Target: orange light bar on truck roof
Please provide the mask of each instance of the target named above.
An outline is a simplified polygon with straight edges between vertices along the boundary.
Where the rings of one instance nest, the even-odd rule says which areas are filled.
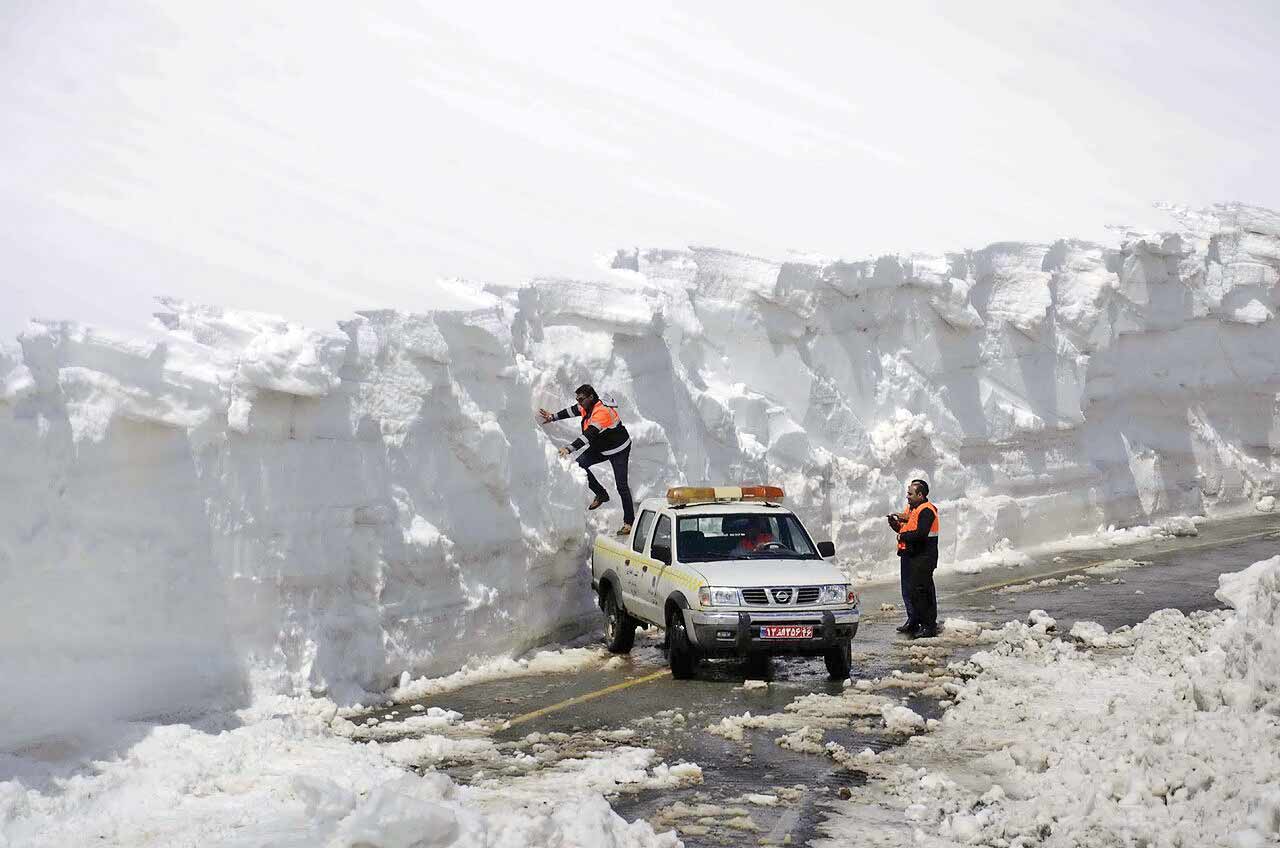
[[[667,497],[670,504],[682,503],[728,501],[777,501],[786,497],[783,489],[775,486],[757,485],[747,486],[705,487],[684,486],[668,488]]]

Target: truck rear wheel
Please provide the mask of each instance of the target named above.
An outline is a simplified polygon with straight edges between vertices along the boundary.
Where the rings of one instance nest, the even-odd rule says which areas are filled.
[[[824,654],[824,660],[831,680],[844,680],[849,678],[851,670],[851,643],[848,639],[827,649]]]
[[[602,600],[602,607],[606,618],[605,631],[606,648],[613,653],[627,654],[631,651],[634,644],[637,621],[622,608],[612,590],[607,590]]]
[[[672,676],[677,679],[688,679],[694,676],[698,658],[696,650],[689,640],[683,615],[678,609],[671,609],[667,622],[668,652]]]

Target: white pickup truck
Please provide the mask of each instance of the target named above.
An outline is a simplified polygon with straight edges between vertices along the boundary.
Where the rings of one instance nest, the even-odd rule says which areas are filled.
[[[666,629],[670,667],[675,678],[692,677],[700,658],[735,656],[759,660],[777,654],[822,655],[833,680],[850,676],[851,644],[861,618],[857,597],[844,574],[828,559],[835,555],[832,542],[814,543],[797,516],[779,504],[785,493],[773,486],[738,487],[679,487],[668,490],[668,497],[644,500],[629,538],[598,535],[592,554],[592,584],[606,617],[606,639],[610,652],[627,653],[633,648],[636,626],[652,624]]]

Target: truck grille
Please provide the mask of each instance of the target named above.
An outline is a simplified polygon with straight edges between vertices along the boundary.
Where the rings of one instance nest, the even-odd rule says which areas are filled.
[[[802,605],[815,603],[819,598],[820,588],[816,586],[804,586],[798,587],[784,586],[758,587],[742,589],[741,593],[745,604],[755,606]]]

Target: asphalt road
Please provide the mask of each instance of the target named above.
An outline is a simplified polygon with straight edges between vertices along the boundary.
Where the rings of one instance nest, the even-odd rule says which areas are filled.
[[[765,670],[730,661],[703,662],[697,680],[676,681],[667,674],[658,631],[642,632],[631,655],[617,669],[535,676],[479,684],[420,702],[460,711],[468,720],[491,719],[495,739],[517,748],[550,735],[565,755],[576,755],[621,744],[654,748],[667,763],[696,762],[704,771],[701,786],[618,795],[613,807],[628,819],[643,817],[661,827],[677,826],[687,846],[807,844],[824,816],[826,799],[854,792],[866,776],[843,769],[823,755],[797,753],[777,745],[779,730],[748,730],[743,741],[731,741],[705,730],[725,717],[781,712],[788,703],[809,692],[840,693],[842,683],[828,681],[822,659],[775,659]],[[1214,596],[1218,576],[1280,553],[1280,515],[1262,515],[1203,525],[1198,536],[1155,540],[1130,546],[1046,554],[1028,566],[940,578],[940,619],[959,617],[999,625],[1041,608],[1057,619],[1064,634],[1076,620],[1095,620],[1109,629],[1139,622],[1158,609],[1173,607],[1185,612],[1220,607]],[[909,654],[910,642],[893,632],[902,613],[879,610],[882,603],[901,603],[896,584],[871,585],[863,592],[864,620],[855,642],[853,679],[884,677],[895,670],[920,672],[919,657]],[[883,750],[901,739],[850,721],[847,726],[827,729],[824,737],[851,750]],[[935,700],[907,692],[900,701],[928,719],[942,712]],[[1133,559],[1144,565],[1100,575],[1085,569],[1114,559]],[[940,664],[963,658],[973,648],[938,646]],[[460,782],[466,782],[477,767],[463,763],[447,770]],[[779,803],[764,807],[745,798],[752,793],[774,795]],[[767,688],[744,690],[744,680],[764,677]],[[701,817],[675,805],[704,805]],[[374,712],[408,714],[409,704]]]

